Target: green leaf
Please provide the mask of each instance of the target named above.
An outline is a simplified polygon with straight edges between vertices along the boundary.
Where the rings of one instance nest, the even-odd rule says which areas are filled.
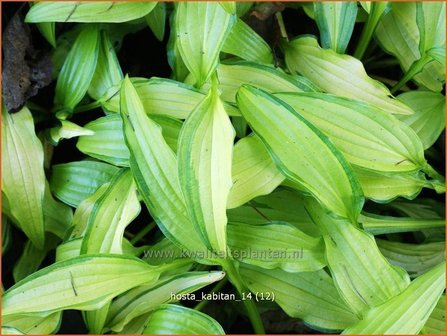
[[[404,268],[412,278],[419,276],[438,264],[445,259],[445,242],[435,242],[424,244],[412,244],[376,239],[377,244],[382,254],[389,260],[391,264]]]
[[[403,197],[411,200],[415,198],[421,191],[423,187],[430,187],[430,186],[423,173],[419,171],[415,172],[403,173],[396,174],[390,173],[388,174],[355,167],[354,171],[361,185],[365,197],[379,203],[387,203],[399,197]]]
[[[429,317],[420,333],[423,334],[445,334],[446,332],[445,310],[446,302],[446,298],[445,294],[442,294],[436,306]]]
[[[350,309],[343,301],[339,295],[330,276],[323,269],[316,272],[289,273],[279,269],[275,269],[269,270],[245,264],[240,264],[240,273],[250,290],[255,293],[270,293],[274,297],[274,301],[285,311],[287,315],[304,320],[306,323],[321,329],[334,331],[341,330],[355,323],[359,320]]]
[[[251,127],[264,143],[278,168],[286,177],[303,186],[326,207],[329,211],[355,222],[363,203],[363,199],[360,186],[353,173],[351,168],[337,148],[323,134],[288,105],[277,98],[259,89],[245,85],[239,90],[237,98],[238,105],[243,115]],[[324,157],[324,161],[318,159]]]
[[[233,1],[220,1],[219,4],[230,14],[236,14],[236,8],[237,2]]]
[[[218,95],[216,82],[213,87],[201,103],[194,109],[186,120],[180,133],[178,159],[180,185],[185,199],[185,203],[193,223],[203,242],[211,251],[226,252],[226,226],[227,222],[226,211],[227,198],[232,185],[231,170],[232,151],[235,132],[223,104]]]
[[[83,239],[83,237],[78,237],[80,238],[70,239],[57,246],[56,251],[56,259],[55,257],[56,262],[64,261],[70,259],[77,257],[80,255],[80,251]]]
[[[419,50],[422,56],[432,49],[443,49],[445,54],[445,17],[446,15],[444,2],[416,2],[416,20],[420,35]]]
[[[25,107],[18,112],[10,115],[3,105],[2,112],[2,153],[4,160],[2,160],[2,191],[9,202],[10,213],[13,219],[19,226],[33,243],[37,248],[43,248],[45,239],[44,232],[45,228],[44,223],[43,201],[45,190],[45,178],[43,162],[44,158],[42,145],[35,133],[33,119],[29,110]]]
[[[60,164],[52,166],[52,175],[50,181],[50,187],[55,196],[63,202],[74,207],[76,207],[85,199],[90,196],[103,184],[110,181],[112,177],[118,170],[118,168],[108,164],[94,161],[89,161],[84,161],[71,162],[64,164]]]
[[[179,81],[183,82],[188,75],[189,71],[184,62],[181,56],[179,51],[177,35],[178,35],[176,28],[175,19],[175,15],[171,13],[169,23],[170,21],[170,30],[169,39],[167,45],[167,57],[168,63],[172,70],[172,78]],[[174,14],[176,10],[176,6],[174,6]]]
[[[225,101],[233,103],[236,101],[236,94],[239,88],[244,84],[250,84],[269,92],[288,92],[317,91],[316,87],[304,78],[290,76],[279,70],[273,67],[250,62],[240,61],[227,64],[220,64],[217,69],[219,81],[219,88],[222,93],[221,98]]]
[[[253,29],[240,19],[237,19],[236,23],[231,30],[222,48],[222,51],[239,57],[248,61],[270,64],[273,63],[273,54],[270,47],[261,36],[258,35]]]
[[[132,288],[145,283],[153,283],[157,280],[161,270],[151,266],[137,258],[120,255],[87,255],[56,263],[32,274],[16,284],[4,293],[2,303],[2,316],[18,314],[38,313],[42,316],[46,316],[54,312],[66,309],[95,310],[114,297]]]
[[[343,298],[355,313],[361,318],[369,308],[380,305],[403,291],[411,283],[408,275],[401,267],[392,266],[380,252],[373,236],[343,220],[332,218],[325,214],[323,209],[313,201],[306,200],[306,207],[313,219],[321,228],[326,248],[326,259],[336,286]]]
[[[34,246],[31,241],[27,241],[24,246],[23,251],[20,257],[16,262],[13,269],[13,273],[14,281],[17,282],[21,280],[29,275],[33,273],[38,269],[42,262],[45,258],[49,251],[53,250],[59,242],[58,238],[54,236],[47,236],[45,247],[43,249],[39,249]],[[24,328],[18,328],[22,330]]]
[[[445,262],[438,265],[431,270],[412,281],[405,291],[379,306],[375,307],[368,312],[364,319],[352,326],[344,330],[343,334],[418,334],[431,314],[445,288]]]
[[[2,212],[1,223],[2,223],[1,227],[2,247],[2,252],[3,254],[8,251],[11,245],[11,225],[10,221],[4,212],[3,207],[6,198],[5,198],[2,193],[2,202],[3,200],[2,208]]]
[[[49,129],[49,138],[51,142],[54,146],[58,145],[59,141],[63,139],[70,139],[74,137],[84,136],[89,135],[93,135],[94,132],[69,121],[65,120],[59,120],[60,125]]]
[[[88,221],[85,234],[81,248],[81,254],[106,253],[115,253],[119,254],[123,253],[122,248],[122,243],[125,227],[136,218],[140,211],[140,204],[137,197],[136,187],[129,169],[120,169],[111,180],[108,188],[95,203],[92,208]]]
[[[123,294],[113,301],[109,312],[107,324],[113,332],[121,332],[127,323],[136,317],[140,316],[154,310],[158,306],[162,304],[179,301],[174,299],[176,295],[191,293],[212,283],[221,280],[225,273],[218,271],[212,272],[189,272],[177,275],[160,281],[154,285],[145,285],[137,287]]]
[[[399,119],[409,125],[418,135],[422,142],[425,150],[426,149],[432,146],[445,128],[445,97],[440,93],[425,91],[412,91],[400,94],[397,98],[412,108],[416,112],[410,116],[399,116]]]
[[[375,235],[392,233],[403,232],[410,232],[424,230],[422,229],[440,228],[445,226],[445,220],[440,218],[420,218],[402,217],[384,216],[367,213],[362,213],[359,218],[359,221],[368,232]]]
[[[348,162],[357,166],[371,170],[387,172],[398,172],[413,171],[424,168],[426,164],[422,144],[412,129],[393,116],[373,106],[344,98],[321,93],[297,93],[295,94],[281,94],[275,95],[287,103],[296,111],[327,135],[343,154]]]
[[[406,73],[412,64],[417,60],[421,58],[419,47],[420,35],[416,20],[416,2],[393,2],[391,11],[384,17],[380,21],[376,29],[375,36],[382,48],[388,53],[395,56],[399,60],[402,70]],[[421,72],[413,77],[416,82],[432,91],[439,92],[442,90],[442,86],[445,81],[445,67],[436,62],[431,62],[424,67]]]
[[[101,32],[98,50],[98,58],[95,70],[87,93],[94,99],[100,99],[107,91],[109,89],[115,85],[119,84],[123,78],[123,74],[114,48],[106,30],[102,30]]]
[[[57,80],[54,101],[55,108],[60,110],[65,109],[69,115],[74,108],[82,99],[86,93],[95,72],[99,51],[99,33],[98,28],[94,25],[87,25],[80,33],[76,39],[74,44],[66,58]],[[37,7],[40,4],[46,3],[37,3],[32,9]]]
[[[56,312],[45,317],[29,315],[22,315],[18,314],[6,316],[2,316],[2,334],[4,334],[3,328],[14,328],[20,331],[25,334],[38,334],[42,335],[55,334],[58,330],[61,323],[62,313],[60,312]],[[11,332],[11,334],[17,334],[17,332]]]
[[[136,90],[144,107],[146,113],[150,115],[163,115],[181,119],[185,119],[200,101],[204,99],[204,94],[189,85],[168,79],[152,77],[151,79],[137,78],[130,79]],[[103,105],[108,111],[119,113],[119,94],[115,93],[117,89],[112,92],[111,97],[104,97]],[[225,108],[229,115],[233,115],[240,116],[240,112],[236,108],[229,104],[225,104]]]
[[[188,216],[184,198],[181,192],[177,168],[177,158],[162,136],[160,126],[150,119],[145,113],[144,108],[138,95],[128,77],[124,79],[121,91],[121,115],[123,119],[125,139],[131,154],[130,159],[130,165],[138,190],[141,194],[150,213],[166,236],[180,247],[197,251],[203,250],[203,244]]]
[[[228,242],[233,258],[242,262],[268,269],[280,268],[288,272],[303,272],[316,271],[326,266],[326,262],[324,258],[324,244],[322,238],[318,238],[309,236],[286,222],[272,222],[262,225],[257,224],[253,225],[241,223],[230,223],[228,226]],[[275,237],[274,241],[271,237]]]
[[[319,28],[321,36],[321,43],[323,48],[329,48],[340,54],[344,53],[351,37],[357,14],[357,2],[314,2],[315,19]]]
[[[288,44],[284,46],[286,65],[292,73],[299,73],[309,79],[323,90],[340,96],[364,101],[393,114],[412,114],[413,112],[409,107],[392,97],[389,90],[380,82],[369,77],[360,61],[353,57],[348,55],[340,55],[329,49],[324,49],[320,48],[316,39],[310,36],[296,38]]]
[[[234,3],[236,4],[236,8],[237,16],[239,17],[243,17],[252,7],[254,2],[248,2],[250,1],[245,2],[241,2],[237,1]]]
[[[225,40],[236,20],[235,16],[228,13],[218,3],[210,2],[178,2],[176,7],[174,23],[177,36],[177,41],[178,50],[186,66],[195,78],[197,87],[201,87],[210,77],[217,67],[219,59],[219,55]]]
[[[227,209],[235,208],[244,204],[257,196],[264,195],[271,193],[284,179],[283,175],[279,171],[270,156],[267,149],[257,135],[252,134],[239,140],[233,149],[232,174],[233,184],[228,197],[227,204]]]
[[[38,29],[45,38],[51,45],[54,48],[56,48],[56,42],[55,27],[55,23],[53,22],[42,22],[36,24]]]
[[[160,306],[152,313],[148,324],[143,333],[144,334],[214,334],[226,334],[218,322],[209,316],[193,309],[171,304],[171,305],[165,304]]]
[[[152,11],[147,15],[145,17],[147,23],[158,40],[161,41],[163,40],[165,32],[166,20],[166,2],[158,2]]]
[[[57,1],[51,2],[38,2],[32,7],[25,18],[25,22],[111,22],[118,23],[137,19],[146,15],[154,8],[157,2],[132,3],[122,2],[79,2]]]

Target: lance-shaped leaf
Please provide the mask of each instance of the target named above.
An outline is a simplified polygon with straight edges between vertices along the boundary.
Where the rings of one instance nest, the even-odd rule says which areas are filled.
[[[167,59],[168,63],[172,70],[172,75],[173,79],[183,82],[190,73],[183,60],[180,54],[177,39],[177,34],[175,20],[175,15],[171,15],[169,20],[170,24],[170,30],[169,39],[167,45]],[[174,5],[174,14],[177,7]]]
[[[323,269],[316,272],[311,272],[289,273],[279,269],[275,269],[269,270],[246,264],[241,264],[240,269],[241,275],[249,288],[253,292],[273,293],[274,300],[289,316],[302,319],[307,323],[317,328],[325,330],[341,330],[355,323],[359,320],[340,297],[331,278]]]
[[[60,120],[60,125],[49,129],[48,135],[51,142],[54,146],[58,145],[59,141],[63,139],[70,139],[74,137],[90,135],[94,135],[94,132],[69,121],[65,120]]]
[[[331,212],[355,222],[363,203],[363,199],[360,186],[351,168],[343,156],[327,137],[288,105],[277,98],[259,89],[244,85],[239,91],[237,97],[238,105],[243,115],[251,127],[267,147],[278,168],[285,176],[293,181],[302,185]]]
[[[124,139],[122,119],[118,114],[111,114],[97,119],[85,125],[85,128],[94,131],[94,135],[90,136],[80,137],[77,143],[77,148],[82,152],[93,157],[118,166],[129,166],[129,161],[130,153]],[[150,117],[162,127],[162,134],[170,148],[175,152],[177,151],[177,144],[178,136],[183,122],[173,118],[161,115],[153,115]]]
[[[315,19],[319,28],[321,37],[321,44],[323,48],[329,48],[340,54],[344,53],[351,37],[357,14],[357,2],[331,2],[314,2]]]
[[[426,229],[440,228],[445,226],[445,220],[440,218],[419,218],[403,217],[383,216],[364,212],[359,216],[359,221],[367,231],[375,235],[392,233],[403,232],[411,232]]]
[[[25,19],[26,22],[113,22],[118,23],[137,19],[146,15],[156,6],[156,2],[133,3],[121,2],[79,2],[57,1],[51,2],[40,2],[35,4],[28,13]]]
[[[174,118],[185,119],[199,102],[204,99],[204,94],[196,89],[189,85],[168,79],[152,77],[151,79],[137,78],[131,79],[141,101],[147,114],[166,115]],[[120,89],[115,87],[110,93],[110,96],[107,95],[102,99],[103,105],[108,111],[119,113],[119,94],[115,91]],[[235,107],[230,104],[225,104],[225,108],[228,114],[234,116],[240,116],[240,112]]]
[[[261,225],[257,224],[253,225],[241,223],[231,223],[228,227],[228,242],[231,252],[233,258],[242,262],[268,269],[280,268],[288,272],[306,272],[319,270],[326,266],[326,262],[324,259],[324,244],[323,239],[309,236],[286,222],[277,222],[275,221]],[[275,237],[273,241],[271,237]]]
[[[240,19],[239,18],[231,30],[222,48],[222,51],[239,57],[248,61],[270,64],[273,63],[273,55],[270,46],[265,42],[263,38],[256,33],[253,29]]]
[[[97,27],[93,25],[87,25],[80,33],[76,39],[74,44],[66,58],[57,80],[54,100],[55,108],[66,110],[69,115],[74,108],[82,99],[86,93],[89,87],[94,74],[97,62],[99,50],[99,31]],[[31,8],[34,8],[40,4],[37,4]]]
[[[162,304],[179,301],[174,299],[176,295],[191,293],[214,282],[221,280],[225,273],[218,271],[213,272],[189,272],[174,276],[168,279],[161,280],[156,284],[152,286],[144,285],[133,289],[123,294],[113,301],[109,311],[107,324],[112,331],[117,332],[121,332],[125,325],[129,323],[134,318],[147,313],[153,310],[158,306]]]
[[[433,145],[445,128],[445,97],[439,93],[427,91],[412,91],[401,94],[397,98],[402,101],[413,109],[415,113],[409,116],[399,116],[399,119],[409,125],[418,135],[422,142],[425,150],[426,149]]]
[[[343,334],[418,334],[434,309],[439,299],[445,288],[445,262],[438,265],[431,270],[412,281],[405,291],[379,306],[372,308],[360,322],[344,330]]]
[[[87,93],[94,99],[100,99],[107,91],[109,89],[115,85],[119,84],[123,78],[123,74],[114,48],[109,38],[107,30],[101,31],[98,54],[98,58],[95,70]]]
[[[199,311],[181,306],[169,304],[165,304],[158,307],[151,315],[143,334],[198,334],[225,334],[224,330],[218,322],[209,316]]]
[[[376,241],[383,255],[394,265],[400,266],[406,270],[412,278],[416,277],[424,273],[444,260],[445,256],[445,242],[435,242],[424,244],[411,244],[399,242],[376,239]]]
[[[85,199],[90,196],[103,184],[110,181],[112,177],[118,170],[118,168],[108,164],[94,161],[86,161],[88,160],[55,165],[52,168],[52,175],[50,181],[50,187],[55,196],[66,204],[76,207]]]
[[[122,253],[122,241],[125,228],[137,216],[140,211],[140,204],[137,197],[136,187],[129,169],[122,169],[114,175],[108,188],[98,200],[94,204],[88,220],[87,226],[81,249],[81,254],[106,253]]]
[[[235,15],[229,14],[222,6],[215,2],[179,2],[176,9],[174,21],[176,33],[176,41],[179,52],[186,66],[195,78],[197,87],[201,87],[210,77],[215,70],[218,64],[220,52],[227,36],[236,20]]]
[[[430,335],[438,334],[442,334],[446,333],[445,306],[446,308],[446,297],[444,293],[439,299],[437,304],[421,331],[421,334],[432,334]]]
[[[365,197],[379,203],[387,203],[399,197],[403,197],[409,199],[414,199],[419,194],[423,187],[431,187],[422,172],[418,171],[417,172],[401,173],[397,174],[393,173],[390,174],[354,167],[354,171],[361,185]]]
[[[415,61],[421,58],[419,47],[420,36],[416,18],[416,2],[393,2],[391,11],[380,20],[376,29],[375,36],[382,48],[388,53],[394,55],[398,59],[403,71],[406,72]],[[438,92],[442,90],[442,86],[445,81],[445,67],[436,61],[425,65],[421,72],[413,77],[416,82],[433,91]]]
[[[200,234],[202,240],[211,251],[226,252],[226,226],[227,222],[226,211],[227,198],[232,184],[231,171],[232,151],[235,132],[217,91],[217,87],[214,85],[202,102],[194,109],[186,120],[180,133],[178,154],[180,183],[190,217],[196,229]]]
[[[30,112],[26,107],[14,114],[9,114],[3,105],[2,114],[2,191],[5,195],[9,203],[10,213],[12,217],[36,247],[43,248],[44,244],[44,224],[43,201],[45,190],[44,158],[42,145],[35,133],[33,119]]]
[[[53,22],[42,22],[36,24],[38,29],[45,38],[51,45],[54,48],[56,48],[56,42],[55,27],[55,23]]]
[[[326,248],[326,259],[336,286],[343,298],[358,316],[362,317],[368,309],[383,303],[402,292],[411,281],[408,275],[402,268],[391,265],[381,253],[375,241],[373,236],[343,220],[332,218],[324,213],[323,209],[312,200],[306,199],[306,207],[315,222],[321,227]]]
[[[219,3],[228,13],[232,14],[236,14],[236,7],[237,3],[234,1],[220,1]]]
[[[158,2],[152,11],[147,15],[145,17],[147,23],[158,40],[161,41],[163,40],[165,32],[166,20],[166,2]]]
[[[38,313],[43,317],[54,312],[66,309],[95,310],[114,297],[132,288],[144,283],[155,283],[163,269],[154,267],[136,258],[122,255],[87,255],[56,263],[32,274],[16,284],[3,294],[2,315]]]
[[[58,330],[61,323],[62,312],[56,312],[44,317],[37,315],[24,315],[16,314],[2,317],[2,328],[14,328],[21,331],[25,334],[47,334],[55,334]],[[17,334],[15,331],[10,334]],[[1,334],[4,334],[3,329]]]
[[[130,166],[137,186],[152,216],[160,227],[164,234],[178,246],[196,251],[202,251],[204,246],[189,218],[180,186],[177,165],[177,158],[162,136],[161,127],[149,118],[145,113],[144,108],[138,95],[128,77],[124,79],[121,91],[121,113],[123,120],[125,140],[130,151]]]
[[[413,171],[423,169],[426,165],[422,144],[412,129],[393,116],[373,106],[341,97],[320,93],[304,93],[290,94],[289,93],[276,95],[282,100],[286,102],[295,110],[329,137],[350,163],[371,170],[389,172]]]
[[[232,172],[233,185],[228,196],[227,207],[229,209],[237,207],[260,195],[265,195],[271,192],[284,180],[284,176],[280,173],[270,156],[267,149],[258,136],[253,134],[245,137],[237,142],[233,149]]]
[[[364,101],[384,110],[385,111],[392,114],[412,114],[413,112],[409,107],[392,97],[389,90],[380,82],[369,77],[360,61],[353,57],[348,55],[340,55],[332,50],[320,48],[315,37],[299,37],[288,44],[284,46],[286,64],[292,73],[299,73],[309,79],[323,90],[340,96]]]

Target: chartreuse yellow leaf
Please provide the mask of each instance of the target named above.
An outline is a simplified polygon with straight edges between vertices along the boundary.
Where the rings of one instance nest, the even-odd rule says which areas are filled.
[[[49,134],[49,139],[54,146],[58,144],[60,140],[65,139],[70,139],[74,137],[85,136],[94,134],[94,132],[69,121],[65,120],[59,120],[60,125],[49,129],[48,136]]]
[[[82,99],[86,93],[89,87],[95,71],[99,52],[99,29],[94,25],[87,25],[81,30],[65,60],[57,79],[56,88],[54,99],[54,104],[56,109],[62,111],[59,115],[60,119],[64,119],[72,112],[74,108]],[[32,9],[39,5],[37,3]]]
[[[155,6],[157,2],[143,2],[139,3],[123,2],[79,2],[57,1],[51,2],[40,2],[35,4],[28,13],[25,19],[26,22],[115,22],[115,23],[133,20],[147,15]]]
[[[8,200],[9,210],[11,217],[37,248],[44,248],[45,233],[44,219],[43,202],[45,190],[44,157],[42,145],[35,133],[33,119],[29,110],[25,107],[18,112],[10,115],[3,104],[2,113],[2,191]]]
[[[413,130],[393,116],[371,105],[345,98],[321,93],[287,93],[275,95],[287,103],[297,112],[328,136],[342,153],[348,162],[357,166],[371,170],[387,172],[403,172],[424,169],[426,165],[422,144]]]
[[[80,137],[77,143],[77,148],[82,152],[90,156],[118,166],[129,166],[130,152],[125,142],[124,135],[122,131],[123,125],[121,116],[117,114],[112,114],[99,118],[85,125],[85,128],[94,132],[94,135]],[[162,128],[162,135],[171,149],[176,153],[178,136],[182,125],[182,122],[174,118],[162,115],[151,115],[151,118],[159,124]]]
[[[90,196],[103,184],[110,181],[112,177],[118,170],[118,168],[108,164],[100,162],[87,160],[85,161],[75,161],[63,164],[54,165],[52,168],[52,175],[50,181],[50,187],[55,196],[66,204],[76,207],[85,199]]]
[[[98,58],[95,70],[87,93],[94,99],[99,99],[112,87],[120,83],[123,78],[123,74],[114,48],[111,43],[110,39],[106,30],[102,30],[100,34],[100,40],[98,50]]]
[[[213,78],[213,87],[199,105],[194,109],[186,120],[181,131],[179,139],[178,158],[180,184],[185,198],[185,203],[193,223],[203,242],[211,251],[226,252],[226,226],[227,222],[226,211],[227,198],[232,185],[231,168],[233,143],[235,132],[217,91],[217,81]]]
[[[363,101],[382,109],[388,113],[393,114],[412,114],[413,112],[409,107],[392,97],[389,90],[380,82],[369,77],[360,61],[351,56],[338,54],[332,50],[320,48],[315,37],[309,36],[297,38],[284,46],[286,65],[292,73],[299,73],[309,79],[319,87],[325,91],[340,96]]]
[[[445,96],[440,93],[427,91],[409,91],[398,96],[398,99],[402,101],[413,109],[415,113],[409,116],[399,116],[398,118],[408,125],[417,133],[423,144],[424,149],[426,149],[433,145],[445,128]]]
[[[3,318],[10,315],[35,313],[41,316],[46,316],[54,312],[66,309],[93,310],[97,309],[114,297],[132,288],[145,283],[155,283],[163,269],[154,267],[136,258],[122,255],[103,255],[86,255],[59,262],[38,271],[17,283],[3,294],[2,305],[2,314]]]
[[[391,11],[379,21],[375,32],[375,36],[381,47],[388,53],[395,56],[398,59],[403,71],[407,72],[411,65],[417,60],[421,58],[421,54],[419,48],[420,34],[416,19],[416,2],[393,2]],[[433,91],[438,92],[442,90],[443,83],[445,82],[445,67],[437,62],[432,62],[425,65],[419,74],[414,75],[414,80],[419,84]]]
[[[119,254],[123,253],[122,248],[123,235],[126,227],[140,212],[140,204],[137,197],[136,191],[136,187],[129,169],[120,169],[111,180],[108,188],[98,200],[94,204],[88,219],[86,230],[81,248],[81,254],[106,253],[115,253]]]
[[[272,298],[289,316],[302,319],[308,324],[315,328],[326,331],[330,330],[335,331],[341,330],[359,321],[356,316],[344,302],[339,295],[332,279],[324,270],[312,272],[289,273],[279,269],[273,269],[269,270],[254,266],[242,263],[240,266],[240,273],[250,290],[254,293],[266,293],[263,295],[270,295]]]
[[[369,310],[362,320],[344,330],[343,334],[418,334],[434,309],[445,288],[445,262],[442,262],[424,274],[413,280],[409,286],[403,292],[380,305]]]
[[[123,294],[113,301],[109,311],[108,317],[107,328],[115,332],[121,332],[126,325],[133,319],[154,310],[158,306],[162,304],[179,301],[171,298],[176,295],[191,293],[216,281],[221,280],[225,273],[217,271],[211,272],[189,272],[173,276],[166,279],[161,279],[154,285],[143,285],[135,288]],[[196,297],[200,297],[198,293]]]
[[[323,48],[329,48],[340,54],[344,53],[351,37],[357,14],[357,2],[337,2],[332,1],[328,2],[313,2],[314,7],[315,19],[320,30],[321,42]]]
[[[412,279],[424,273],[441,262],[445,259],[445,243],[444,241],[421,244],[412,244],[388,240],[376,239],[376,241],[382,254],[394,265],[404,268],[409,274]]]
[[[9,334],[17,334],[17,332],[4,332],[3,330],[4,328],[20,330],[24,334],[41,334],[55,334],[58,330],[61,323],[62,312],[56,312],[44,317],[37,315],[22,315],[18,314],[2,317],[2,335]]]
[[[174,21],[178,50],[186,66],[195,78],[196,86],[200,88],[210,77],[217,67],[219,59],[219,54],[230,31],[236,20],[236,16],[227,12],[218,2],[177,2],[176,7]]]
[[[140,99],[130,80],[127,76],[123,82],[121,92],[121,115],[123,120],[125,140],[130,151],[130,165],[138,190],[141,194],[151,214],[165,235],[177,245],[187,250],[203,251],[205,247],[189,218],[180,185],[178,174],[177,158],[162,136],[161,127],[147,116]]]
[[[330,140],[292,108],[281,100],[255,87],[245,85],[238,91],[237,100],[239,109],[253,130],[261,139],[266,146],[276,165],[284,176],[306,188],[315,198],[331,212],[355,222],[363,203],[363,198],[360,186],[351,168],[343,156]]]
[[[158,40],[161,41],[163,40],[165,32],[166,20],[166,2],[158,2],[157,4],[151,12],[145,16],[145,20]]]
[[[236,14],[236,2],[232,1],[220,1],[219,4],[230,14]]]
[[[147,114],[154,115],[165,115],[175,118],[186,119],[189,114],[200,101],[204,98],[204,94],[191,86],[186,84],[169,79],[153,77],[149,79],[141,78],[132,78],[131,80],[138,94]],[[116,87],[100,99],[103,105],[108,111],[119,113],[119,94],[116,92],[120,89]],[[240,116],[240,112],[233,106],[229,104],[225,104],[226,112],[232,116]]]
[[[344,220],[331,217],[325,214],[325,210],[313,200],[307,197],[304,201],[307,209],[315,223],[319,225],[322,232],[326,248],[326,259],[336,286],[344,300],[359,317],[363,318],[370,308],[383,304],[403,291],[410,282],[409,276],[402,268],[391,265],[381,253],[372,235],[367,233]]]
[[[273,63],[273,54],[269,45],[249,26],[241,19],[237,19],[236,23],[231,30],[222,48],[222,51],[239,57],[248,61],[270,64]]]
[[[235,208],[242,205],[255,197],[268,194],[274,190],[284,179],[284,177],[277,168],[270,156],[267,149],[258,136],[252,133],[251,135],[243,138],[237,142],[233,149],[232,174],[233,184],[228,197],[227,204],[227,209]]]
[[[416,5],[416,20],[420,35],[419,50],[422,56],[423,57],[433,49],[440,50],[444,55],[445,60],[445,42],[446,37],[445,32],[445,17],[446,15],[444,2],[418,2]]]
[[[285,222],[277,221],[273,221],[265,224],[254,224],[237,223],[233,222],[228,225],[228,244],[233,258],[242,262],[268,269],[280,268],[288,272],[306,272],[319,270],[326,266],[326,262],[324,258],[324,243],[322,238],[313,237],[306,234],[297,228]],[[275,237],[273,241],[271,237]]]
[[[441,334],[441,335],[446,333],[445,306],[446,308],[446,298],[445,294],[442,294],[438,301],[438,302],[425,324],[420,333],[423,334]]]
[[[143,334],[209,334],[225,334],[224,330],[217,321],[210,317],[210,316],[196,310],[177,305],[166,304],[158,307],[151,315],[146,328],[144,329]]]

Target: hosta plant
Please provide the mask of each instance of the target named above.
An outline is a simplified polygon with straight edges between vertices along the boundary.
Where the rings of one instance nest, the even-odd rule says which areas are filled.
[[[435,2],[68,2],[58,1],[27,4],[19,8],[4,3],[5,14],[2,125],[2,240],[3,264],[2,334],[92,333],[135,334],[312,333],[375,334],[445,334],[445,181],[444,177],[445,145],[445,2]]]

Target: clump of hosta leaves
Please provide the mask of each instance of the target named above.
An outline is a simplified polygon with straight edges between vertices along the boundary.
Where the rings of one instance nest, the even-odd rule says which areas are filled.
[[[24,21],[31,27],[36,26],[53,47],[54,91],[52,107],[39,106],[38,98],[52,90],[39,92],[35,98],[29,98],[17,112],[2,108],[2,248],[4,256],[19,251],[8,271],[2,301],[2,334],[57,334],[62,323],[65,333],[76,332],[67,329],[65,314],[73,310],[82,312],[86,332],[129,334],[222,334],[226,332],[277,333],[267,315],[305,324],[295,333],[396,334],[445,334],[445,181],[444,177],[445,79],[445,3],[439,2],[301,2],[280,4],[245,2],[39,2],[30,7]],[[166,43],[165,57],[172,70],[169,78],[128,75],[118,60],[126,35],[143,31]],[[75,139],[77,159],[59,157],[73,145]],[[238,324],[248,318],[253,329],[238,329]]]

